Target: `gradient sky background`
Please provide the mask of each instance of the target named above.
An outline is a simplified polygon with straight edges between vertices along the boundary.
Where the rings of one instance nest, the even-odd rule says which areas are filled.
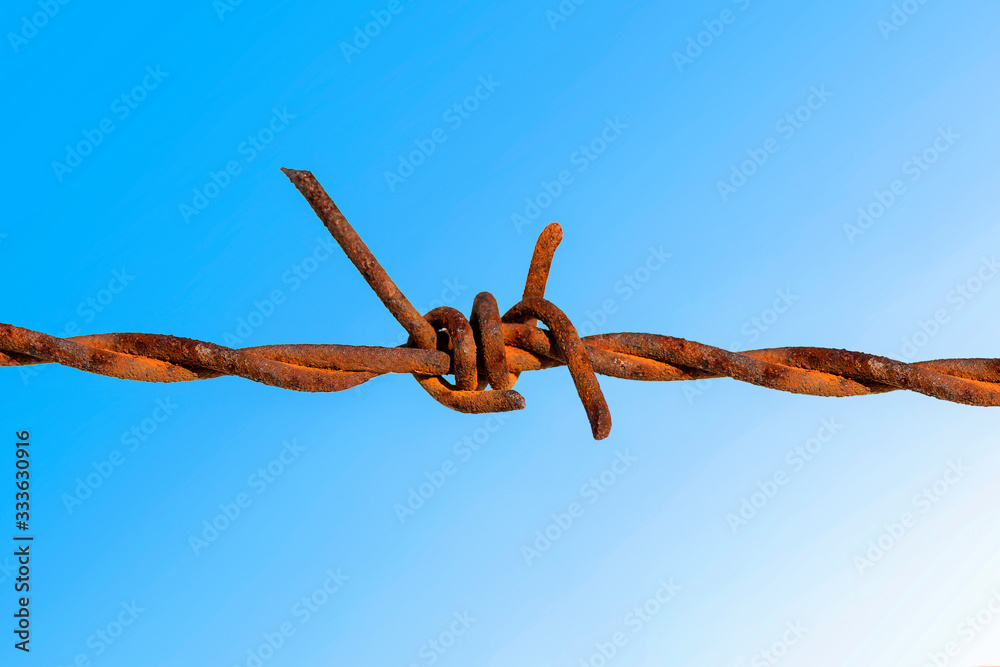
[[[166,333],[224,343],[258,307],[268,312],[240,343],[397,344],[400,328],[339,251],[293,277],[328,237],[279,166],[312,170],[421,313],[444,301],[468,313],[477,291],[490,290],[504,311],[519,298],[535,238],[549,220],[565,227],[546,294],[584,330],[661,332],[731,349],[807,345],[853,349],[909,360],[996,355],[1000,280],[976,282],[998,252],[1000,9],[996,2],[928,2],[891,33],[892,2],[586,2],[555,23],[559,3],[392,3],[391,20],[357,53],[343,50],[389,3],[68,3],[43,22],[39,3],[17,0],[3,9],[6,213],[0,221],[3,321],[53,334],[128,331]],[[846,400],[789,395],[727,380],[664,384],[601,380],[615,423],[608,440],[594,442],[566,369],[524,375],[518,384],[528,408],[498,423],[439,407],[408,377],[383,377],[340,395],[297,394],[232,378],[174,385],[128,383],[49,365],[0,372],[3,432],[32,431],[33,649],[27,658],[4,645],[1,664],[186,665],[245,666],[283,622],[296,630],[263,665],[460,665],[597,666],[617,631],[627,638],[608,665],[923,665],[954,641],[953,665],[998,664],[1000,617],[972,632],[959,627],[1000,592],[999,413],[901,392]],[[253,502],[198,555],[188,541],[242,492]],[[575,501],[584,513],[530,565],[521,550]],[[457,472],[403,523],[394,507],[450,460]],[[716,184],[771,139],[779,149],[724,201]],[[747,524],[731,530],[727,516],[777,473],[787,480]],[[536,219],[519,229],[511,220],[564,169],[574,178]],[[878,562],[860,572],[856,559],[907,511],[916,520]],[[850,239],[844,229],[898,179],[905,190],[865,232]],[[390,187],[385,176],[440,127],[445,140],[406,179]],[[593,504],[580,487],[609,467],[620,451],[638,459]],[[338,570],[350,579],[304,622],[295,605]],[[103,123],[114,128],[69,172],[52,165]],[[240,171],[187,221],[181,211],[231,161]],[[118,450],[122,463],[78,506],[64,500]],[[958,463],[968,469],[929,510],[912,499]],[[819,432],[832,419],[838,431],[800,470],[785,457]],[[673,579],[676,596],[638,628],[626,616]],[[264,488],[250,478],[293,441],[304,450]],[[133,452],[121,436],[156,416],[157,400],[178,406]],[[620,287],[660,246],[671,256],[636,292]],[[459,125],[446,112],[475,92],[481,78],[499,83]],[[809,101],[812,87],[831,93],[793,133],[777,123]],[[907,162],[932,146],[941,131],[953,140],[916,181]],[[144,611],[108,646],[97,636],[132,601]],[[466,612],[476,620],[441,654],[427,645]],[[598,157],[579,158],[610,120],[622,130]],[[724,29],[680,68],[675,58],[705,29]],[[0,610],[15,609],[9,561],[1,560]],[[287,119],[258,152],[242,142],[266,129],[277,112]],[[768,312],[781,290],[792,304],[775,319]],[[0,515],[12,527],[12,489],[6,489]],[[120,100],[147,79],[127,117]],[[478,436],[485,443],[470,456],[454,445]],[[945,315],[931,337],[918,335],[939,310]],[[132,278],[111,297],[115,270]],[[595,315],[611,299],[615,313]]]

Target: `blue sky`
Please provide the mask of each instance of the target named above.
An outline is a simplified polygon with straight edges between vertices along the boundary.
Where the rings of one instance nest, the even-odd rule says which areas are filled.
[[[311,169],[420,312],[445,303],[468,313],[478,291],[491,290],[503,311],[519,299],[535,238],[550,220],[564,226],[546,294],[585,332],[642,331],[678,336],[734,350],[799,345],[854,349],[904,360],[996,356],[998,216],[998,19],[996,3],[565,2],[424,5],[412,2],[103,4],[16,1],[3,9],[7,208],[0,226],[3,321],[56,335],[126,331],[165,333],[239,346],[278,343],[398,344],[401,331],[278,168]],[[34,554],[30,661],[50,665],[564,665],[761,664],[924,665],[943,654],[960,664],[992,664],[1000,653],[996,412],[900,393],[845,399],[793,396],[725,380],[661,384],[601,379],[615,422],[609,439],[595,443],[565,368],[521,376],[527,409],[497,417],[456,414],[434,403],[408,376],[384,377],[339,395],[296,394],[232,378],[173,385],[128,383],[52,365],[0,372],[6,433],[31,430]],[[9,566],[0,558],[3,609],[16,603]],[[436,488],[411,515],[398,510],[423,483]]]

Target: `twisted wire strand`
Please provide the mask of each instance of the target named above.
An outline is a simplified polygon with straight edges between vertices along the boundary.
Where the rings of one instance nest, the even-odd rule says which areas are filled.
[[[553,222],[540,233],[530,264],[522,299],[501,316],[496,299],[486,291],[475,296],[470,320],[454,308],[442,306],[420,316],[310,172],[283,169],[383,303],[410,335],[408,342],[398,347],[322,344],[266,345],[236,349],[208,342],[168,335],[137,333],[105,333],[61,338],[0,322],[0,367],[54,363],[105,376],[148,382],[179,382],[234,376],[285,389],[313,392],[341,392],[385,373],[411,373],[423,389],[441,404],[460,412],[479,413],[524,409],[524,397],[513,388],[522,372],[567,366],[597,440],[610,434],[611,416],[596,375],[643,381],[678,381],[726,377],[772,389],[819,396],[853,396],[907,389],[943,400],[978,406],[1000,406],[1000,359],[947,359],[908,363],[865,353],[817,347],[791,347],[732,352],[684,339],[646,333],[614,333],[580,337],[569,317],[544,296],[554,253],[562,238],[561,226]]]

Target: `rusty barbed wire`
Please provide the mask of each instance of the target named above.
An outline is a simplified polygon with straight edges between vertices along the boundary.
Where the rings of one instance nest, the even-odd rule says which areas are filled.
[[[282,169],[377,295],[410,336],[406,345],[391,347],[324,344],[266,345],[238,349],[176,336],[138,333],[110,333],[61,338],[0,322],[0,366],[54,363],[109,377],[149,382],[176,382],[235,376],[284,389],[313,392],[341,392],[385,373],[410,373],[435,400],[454,410],[473,414],[524,409],[524,398],[512,389],[521,372],[567,365],[597,440],[609,436],[611,416],[595,374],[641,381],[676,381],[725,377],[781,391],[822,396],[852,396],[906,389],[944,400],[979,406],[1000,406],[1000,359],[948,359],[911,363],[843,349],[792,347],[732,352],[684,339],[646,333],[614,333],[580,337],[569,318],[544,295],[553,256],[562,238],[561,226],[553,222],[540,233],[529,267],[523,298],[501,317],[496,299],[486,291],[475,296],[470,320],[453,307],[441,306],[421,315],[406,298],[310,171]],[[442,376],[454,376],[454,385]]]

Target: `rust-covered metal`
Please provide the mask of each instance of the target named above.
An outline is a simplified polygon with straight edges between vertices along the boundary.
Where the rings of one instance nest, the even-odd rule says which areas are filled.
[[[554,253],[562,238],[561,226],[552,222],[539,236],[529,268],[522,299],[501,316],[495,297],[486,291],[476,295],[470,320],[453,307],[438,307],[422,316],[402,293],[311,172],[283,169],[380,299],[411,337],[400,347],[306,344],[257,346],[237,349],[176,336],[138,333],[110,333],[60,338],[12,325],[0,324],[0,366],[54,363],[109,377],[149,382],[178,382],[232,376],[295,391],[333,392],[351,388],[385,373],[411,373],[430,395],[445,406],[468,414],[524,409],[525,401],[513,387],[520,373],[567,365],[596,439],[607,438],[611,427],[610,412],[597,379],[597,374],[632,380],[671,381],[726,377],[772,389],[821,396],[852,396],[906,389],[944,400],[978,406],[1000,406],[1000,359],[948,359],[911,363],[863,353],[829,348],[797,347],[732,352],[680,338],[641,333],[613,333],[581,337],[567,315],[544,296]]]

